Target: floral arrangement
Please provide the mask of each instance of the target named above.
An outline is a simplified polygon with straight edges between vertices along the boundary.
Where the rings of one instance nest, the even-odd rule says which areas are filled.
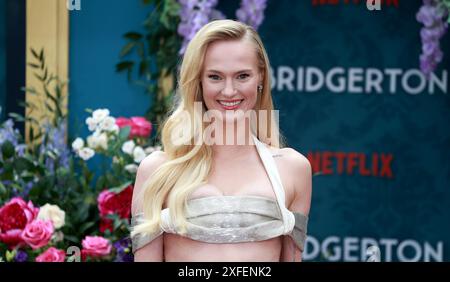
[[[14,127],[14,122],[10,119],[3,123],[0,130],[0,144],[1,148],[0,163],[0,175],[2,191],[0,199],[0,259],[7,261],[68,261],[67,252],[70,246],[81,246],[80,259],[87,261],[132,261],[131,248],[129,237],[129,221],[131,214],[132,185],[139,163],[149,154],[160,147],[146,146],[145,142],[151,133],[151,124],[142,117],[116,118],[109,116],[109,109],[97,109],[85,121],[92,133],[85,140],[79,137],[72,142],[72,151],[67,156],[64,151],[52,151],[53,144],[40,145],[42,149],[32,153],[25,145],[20,143],[21,137],[19,133]],[[86,163],[98,154],[111,158],[111,173],[105,173],[98,177],[96,185],[92,185],[92,175]],[[56,189],[43,190],[40,184],[49,182],[46,178],[56,175],[63,177],[54,183]],[[52,152],[53,160],[63,159],[69,166],[50,165],[47,157]],[[36,174],[31,181],[29,176],[36,167],[41,168],[41,174]],[[35,163],[28,170],[26,164],[20,164],[21,160]],[[52,127],[45,135],[55,133]],[[8,164],[14,164],[13,172]],[[78,166],[73,165],[79,160]]]
[[[445,34],[448,28],[448,24],[450,21],[449,13],[450,9],[450,0],[424,0],[422,6],[416,15],[416,20],[423,24],[420,34],[422,43],[422,53],[420,56],[420,69],[428,78],[442,60],[444,55],[440,47],[439,41]]]
[[[133,184],[139,163],[149,154],[155,150],[159,150],[160,146],[150,146],[150,137],[153,125],[143,117],[112,117],[108,109],[97,109],[85,120],[90,133],[86,138],[77,137],[71,143],[71,148],[64,142],[67,133],[66,118],[61,112],[62,99],[54,99],[54,103],[48,106],[57,117],[40,128],[38,133],[30,134],[32,141],[25,144],[22,136],[14,124],[27,119],[16,114],[10,113],[11,118],[0,124],[0,261],[15,262],[31,261],[44,262],[82,261],[133,261],[129,236],[129,229]],[[44,75],[37,73],[42,79],[42,86],[47,95],[58,96],[45,87],[55,83],[55,92],[60,93],[62,84],[50,74]],[[97,176],[87,163],[97,155],[108,163]],[[40,62],[31,65],[38,71],[47,72],[43,51],[39,53],[33,50],[33,54]],[[40,92],[33,88],[25,91]],[[26,107],[35,107],[29,103]]]

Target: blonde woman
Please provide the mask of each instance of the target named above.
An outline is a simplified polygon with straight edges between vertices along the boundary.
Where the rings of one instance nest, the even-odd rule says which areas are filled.
[[[274,117],[270,86],[269,60],[260,38],[253,28],[239,22],[228,20],[218,20],[205,25],[190,42],[184,55],[179,75],[176,106],[164,125],[162,132],[163,151],[154,152],[141,162],[137,173],[132,204],[132,238],[135,261],[300,261],[305,242],[311,195],[311,168],[307,158],[290,148],[280,148],[278,130]],[[246,113],[252,111],[257,115],[239,115],[234,113]]]

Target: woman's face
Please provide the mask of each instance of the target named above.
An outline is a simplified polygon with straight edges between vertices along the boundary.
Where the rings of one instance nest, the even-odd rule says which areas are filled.
[[[254,109],[257,99],[257,86],[262,83],[262,78],[258,66],[258,61],[256,52],[252,44],[244,40],[230,40],[228,41],[217,41],[210,44],[207,49],[205,56],[201,79],[202,88],[204,101],[208,110],[217,110],[222,113],[223,118],[226,111],[233,111],[240,110],[245,111]]]

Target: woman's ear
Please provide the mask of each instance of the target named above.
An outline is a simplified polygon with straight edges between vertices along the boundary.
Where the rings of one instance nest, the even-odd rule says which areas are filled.
[[[259,83],[257,84],[261,85],[263,84],[264,78],[264,71],[262,70],[260,70],[258,75],[259,77]]]

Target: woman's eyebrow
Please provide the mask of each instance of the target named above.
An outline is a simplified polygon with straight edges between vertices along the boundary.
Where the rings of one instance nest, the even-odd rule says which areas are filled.
[[[210,69],[208,69],[207,72],[213,73],[217,73],[222,74],[222,72],[218,70]],[[253,71],[250,69],[244,69],[242,70],[236,71],[235,73],[251,72]]]

